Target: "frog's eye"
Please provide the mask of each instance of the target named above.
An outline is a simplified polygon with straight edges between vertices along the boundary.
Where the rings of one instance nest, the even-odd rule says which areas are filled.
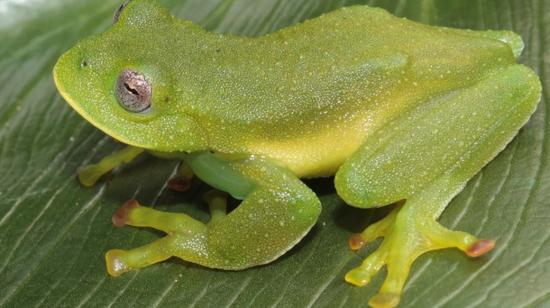
[[[148,110],[151,105],[152,90],[150,85],[145,76],[132,70],[127,69],[122,72],[118,78],[116,86],[116,95],[118,100],[122,107],[128,111],[136,113],[142,112]]]
[[[126,0],[123,4],[122,3],[118,9],[117,9],[113,18],[114,23],[116,23],[118,21],[121,14],[124,9],[128,4],[130,1],[131,0]]]

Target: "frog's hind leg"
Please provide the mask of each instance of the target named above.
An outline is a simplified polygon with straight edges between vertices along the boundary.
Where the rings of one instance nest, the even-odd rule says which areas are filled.
[[[396,207],[389,215],[380,221],[370,226],[360,234],[354,235],[350,241],[350,247],[355,251],[379,236],[384,238],[378,249],[364,260],[360,266],[348,272],[345,277],[346,282],[359,286],[366,285],[382,266],[387,266],[388,274],[378,294],[369,300],[369,304],[374,307],[393,307],[397,305],[412,264],[419,256],[427,252],[447,248],[458,248],[471,257],[478,257],[490,251],[494,246],[495,242],[491,240],[482,240],[466,232],[454,231],[449,230],[440,225],[433,216],[434,211],[444,207],[448,202],[445,197],[453,194],[445,189],[447,184],[444,180],[442,185],[436,185],[421,195],[406,201],[404,205]]]
[[[127,251],[115,249],[108,252],[106,256],[108,272],[112,275],[119,275],[127,271],[162,261],[172,256],[191,262],[214,268],[236,270],[264,264],[272,261],[294,246],[314,225],[320,212],[320,202],[312,191],[289,171],[267,161],[253,157],[227,159],[209,152],[190,154],[186,159],[196,175],[217,189],[227,192],[237,199],[243,200],[237,208],[226,214],[226,195],[218,191],[213,191],[206,194],[205,199],[209,205],[212,217],[208,223],[202,223],[184,214],[168,213],[141,206],[135,201],[131,200],[118,210],[113,217],[113,223],[118,226],[128,225],[140,227],[151,227],[167,233],[165,237],[151,244]]]
[[[144,151],[144,149],[131,146],[126,146],[126,147],[109,155],[105,157],[99,162],[95,164],[89,165],[83,167],[78,170],[78,176],[80,181],[82,185],[89,187],[93,186],[98,181],[100,177],[104,175],[123,164],[131,161]]]
[[[429,251],[446,248],[457,248],[474,257],[481,255],[493,249],[494,241],[480,240],[469,233],[447,230],[436,221],[449,202],[480,169],[505,147],[533,112],[540,96],[540,84],[535,74],[524,66],[514,65],[496,71],[470,87],[461,89],[430,99],[371,135],[364,144],[338,171],[335,180],[337,192],[347,203],[356,207],[369,208],[390,204],[405,199],[405,203],[393,210],[389,216],[366,229],[362,234],[351,237],[350,246],[355,250],[378,237],[384,237],[381,246],[357,268],[345,275],[348,282],[360,286],[367,284],[373,275],[383,266],[387,266],[388,274],[378,294],[368,302],[375,307],[393,307],[397,304],[412,263],[422,254]]]

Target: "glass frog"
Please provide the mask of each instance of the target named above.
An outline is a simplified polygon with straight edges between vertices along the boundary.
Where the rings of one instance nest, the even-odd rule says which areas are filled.
[[[59,59],[53,71],[56,87],[68,103],[91,124],[129,146],[78,172],[82,183],[90,187],[103,175],[145,151],[162,158],[182,160],[199,179],[243,202],[234,210],[227,214],[224,195],[219,192],[208,195],[212,218],[206,224],[184,214],[159,211],[130,200],[114,213],[113,224],[150,227],[166,232],[166,236],[150,244],[130,250],[113,249],[106,253],[107,272],[114,276],[175,257],[211,268],[237,270],[272,262],[294,246],[314,226],[322,208],[316,194],[299,179],[333,176],[337,193],[349,206],[371,208],[398,203],[388,216],[350,239],[351,249],[357,249],[379,237],[384,238],[379,248],[345,276],[345,281],[358,286],[364,285],[385,265],[388,272],[380,291],[368,303],[375,307],[396,307],[412,263],[424,252],[455,247],[476,258],[493,248],[494,243],[464,232],[448,230],[436,221],[444,209],[467,182],[508,144],[533,113],[541,96],[540,80],[531,69],[516,63],[524,44],[517,34],[507,31],[473,31],[430,26],[393,16],[382,9],[365,6],[346,7],[260,37],[247,37],[209,32],[189,21],[176,18],[154,0],[132,0],[121,6],[110,30],[79,42]]]

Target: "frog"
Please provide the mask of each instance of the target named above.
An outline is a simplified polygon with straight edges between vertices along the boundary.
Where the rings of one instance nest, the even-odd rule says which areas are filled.
[[[82,40],[60,57],[52,72],[58,92],[79,115],[105,133],[126,146],[77,172],[83,186],[93,186],[106,174],[145,153],[161,158],[181,161],[186,181],[195,176],[215,189],[205,195],[211,217],[206,223],[183,213],[160,211],[131,199],[116,210],[112,218],[113,225],[155,228],[167,235],[138,249],[110,249],[105,256],[108,275],[116,276],[176,257],[205,267],[223,270],[240,270],[274,262],[301,241],[316,224],[322,209],[320,199],[302,179],[333,177],[336,193],[347,205],[366,210],[392,205],[388,215],[350,238],[349,245],[354,252],[382,237],[379,247],[345,275],[344,280],[357,287],[366,285],[385,266],[388,272],[378,292],[368,302],[371,307],[397,307],[412,265],[419,256],[434,250],[456,248],[471,257],[480,257],[493,249],[495,242],[466,232],[447,229],[437,221],[448,204],[482,168],[506,147],[534,112],[542,94],[540,80],[531,69],[517,62],[525,45],[518,34],[504,30],[479,31],[432,26],[395,16],[383,9],[362,5],[347,6],[268,34],[253,37],[209,31],[194,23],[174,16],[155,0],[133,0],[124,2],[115,14],[113,25],[104,32]],[[241,201],[235,209],[228,211],[227,202],[230,197]]]

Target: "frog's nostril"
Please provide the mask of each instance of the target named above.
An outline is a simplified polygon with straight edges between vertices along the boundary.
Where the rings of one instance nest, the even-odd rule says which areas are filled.
[[[83,59],[80,64],[80,67],[83,68],[84,68],[88,66],[88,64],[87,60]]]

